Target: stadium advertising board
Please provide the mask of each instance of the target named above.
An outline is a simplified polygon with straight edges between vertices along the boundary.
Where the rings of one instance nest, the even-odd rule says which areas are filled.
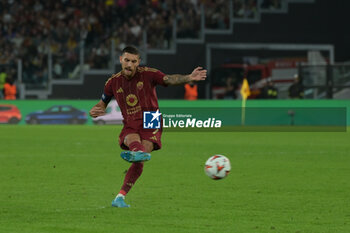
[[[300,101],[286,100],[277,100],[267,101],[255,100],[247,101],[246,107],[242,109],[240,101],[159,101],[159,111],[144,111],[144,128],[161,128],[165,131],[177,131],[181,132],[190,131],[230,132],[235,131],[338,131],[344,132],[350,121],[349,117],[350,101],[342,101],[304,100]],[[16,124],[84,124],[90,125],[115,124],[122,124],[123,118],[116,102],[111,102],[104,117],[93,119],[87,114],[96,101],[84,100],[17,100],[15,101],[1,101],[1,104],[13,105],[19,110],[22,117]],[[11,121],[4,121],[5,124]]]

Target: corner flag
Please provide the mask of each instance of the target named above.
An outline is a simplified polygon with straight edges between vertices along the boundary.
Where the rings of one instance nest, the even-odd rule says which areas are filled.
[[[250,94],[250,90],[248,82],[246,78],[244,78],[243,81],[242,86],[240,92],[243,100],[246,100]]]
[[[242,110],[241,119],[241,123],[244,127],[245,123],[245,114],[246,100],[250,94],[250,90],[248,82],[246,78],[244,78],[243,81],[240,92],[242,97]]]

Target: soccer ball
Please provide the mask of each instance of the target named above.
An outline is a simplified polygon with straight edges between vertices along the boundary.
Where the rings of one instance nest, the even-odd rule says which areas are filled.
[[[205,164],[205,173],[211,178],[216,180],[224,178],[228,175],[231,169],[231,165],[229,159],[226,157],[222,155],[214,155],[207,160]]]

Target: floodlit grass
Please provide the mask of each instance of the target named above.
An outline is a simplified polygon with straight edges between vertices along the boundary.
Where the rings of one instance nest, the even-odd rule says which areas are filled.
[[[163,135],[163,149],[152,153],[152,160],[146,163],[143,174],[127,197],[126,202],[132,206],[128,209],[111,208],[110,204],[121,186],[125,171],[130,165],[119,157],[120,150],[117,144],[117,137],[121,128],[113,126],[8,126],[2,125],[0,131],[0,232],[50,233],[61,232],[152,233],[157,232],[176,233],[189,232],[193,233],[214,232],[261,233],[269,232],[292,233],[350,233],[350,134],[343,132],[284,132],[190,133],[168,132]],[[233,170],[225,180],[214,181],[206,177],[203,166],[208,157],[215,154],[223,154],[230,158]]]

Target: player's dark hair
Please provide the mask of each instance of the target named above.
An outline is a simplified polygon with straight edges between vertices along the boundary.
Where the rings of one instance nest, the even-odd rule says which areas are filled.
[[[140,57],[140,54],[137,48],[132,46],[129,46],[125,47],[122,51],[122,55],[125,53],[129,53],[135,55],[139,55]]]

